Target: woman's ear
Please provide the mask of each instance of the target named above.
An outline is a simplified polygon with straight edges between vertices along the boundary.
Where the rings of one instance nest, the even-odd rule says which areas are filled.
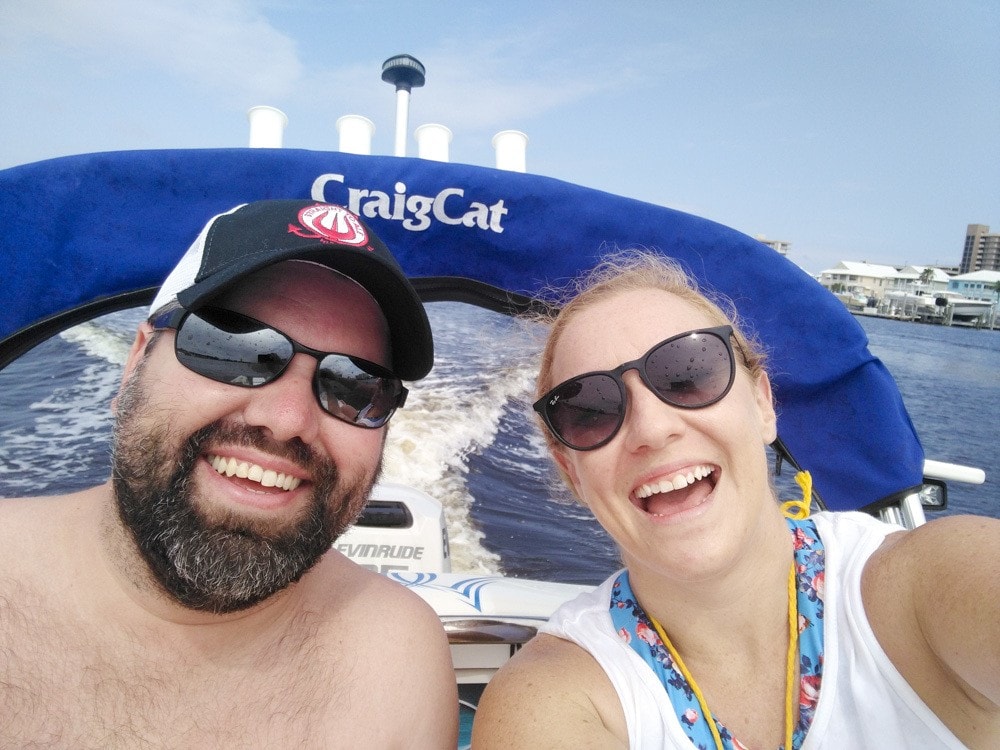
[[[561,446],[551,446],[550,453],[563,479],[570,488],[576,498],[586,507],[587,505],[580,491],[580,486],[577,473],[567,454],[566,449]]]
[[[777,437],[777,429],[776,424],[777,420],[776,411],[774,406],[773,393],[767,373],[762,370],[756,379],[755,388],[755,398],[760,416],[762,433],[765,444],[771,444]]]

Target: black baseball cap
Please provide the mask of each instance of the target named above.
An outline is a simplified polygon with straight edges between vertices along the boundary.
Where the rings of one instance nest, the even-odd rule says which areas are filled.
[[[417,293],[386,246],[359,217],[342,206],[309,200],[266,200],[241,205],[211,219],[162,285],[150,308],[150,318],[165,306],[175,301],[188,311],[197,309],[250,274],[280,261],[305,260],[326,266],[356,281],[375,299],[388,323],[393,373],[405,380],[417,380],[427,375],[433,364],[433,340],[425,309]]]

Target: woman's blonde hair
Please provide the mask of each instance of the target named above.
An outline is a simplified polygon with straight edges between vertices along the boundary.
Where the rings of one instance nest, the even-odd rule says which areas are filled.
[[[562,288],[548,291],[547,301],[560,310],[551,325],[541,357],[535,395],[540,397],[555,385],[550,378],[555,349],[565,328],[581,312],[604,300],[625,292],[650,289],[667,292],[694,306],[719,325],[732,325],[738,350],[742,356],[742,366],[755,381],[765,369],[765,355],[761,345],[745,333],[733,303],[723,296],[702,291],[695,280],[674,260],[649,250],[633,249],[614,252],[604,257],[598,265]],[[543,432],[551,449],[559,445],[543,425]]]

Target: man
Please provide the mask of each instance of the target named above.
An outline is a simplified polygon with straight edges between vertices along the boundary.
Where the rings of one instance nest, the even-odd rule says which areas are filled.
[[[0,501],[0,747],[456,747],[457,697],[447,644],[436,614],[414,594],[330,551],[332,541],[357,518],[379,473],[387,421],[407,395],[399,379],[419,380],[432,366],[433,346],[425,310],[388,250],[356,216],[339,207],[307,201],[261,201],[213,218],[161,287],[129,353],[115,407],[112,479],[100,486],[70,495]]]

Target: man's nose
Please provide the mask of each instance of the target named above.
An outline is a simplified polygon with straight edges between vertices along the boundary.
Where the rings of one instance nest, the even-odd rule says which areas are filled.
[[[244,412],[245,421],[249,424],[267,429],[275,440],[286,441],[297,438],[308,444],[316,439],[323,414],[312,388],[318,361],[310,355],[300,353],[295,355],[278,378],[264,386],[250,390],[250,397]]]

